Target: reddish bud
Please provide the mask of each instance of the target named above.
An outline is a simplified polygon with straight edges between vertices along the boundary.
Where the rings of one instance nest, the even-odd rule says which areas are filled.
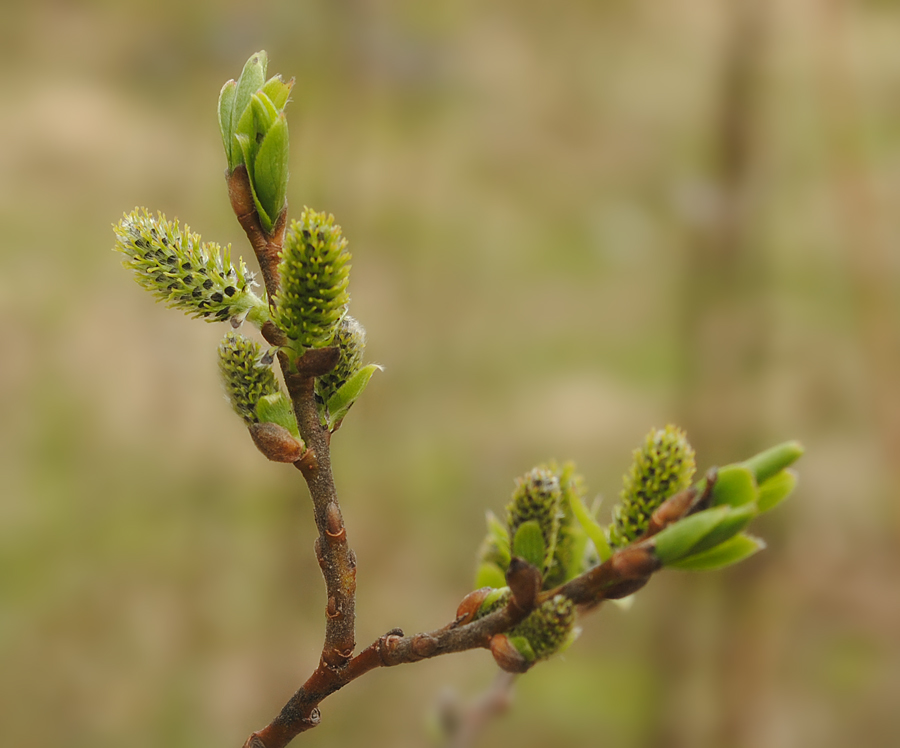
[[[510,641],[508,637],[504,634],[499,634],[492,637],[490,641],[490,649],[496,663],[502,670],[512,673],[524,673],[531,667],[532,663],[527,660]]]
[[[299,441],[283,426],[273,423],[256,423],[249,426],[249,432],[257,448],[265,457],[271,461],[283,463],[294,463],[302,457],[305,451],[304,445]]]
[[[457,610],[454,625],[458,626],[466,624],[472,621],[483,603],[488,596],[494,589],[490,587],[483,587],[467,594],[460,603]]]

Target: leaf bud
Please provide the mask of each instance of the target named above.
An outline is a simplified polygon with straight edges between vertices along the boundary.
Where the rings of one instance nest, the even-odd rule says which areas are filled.
[[[249,430],[254,443],[262,454],[270,461],[284,463],[294,463],[302,457],[305,451],[304,445],[285,428],[275,423],[251,423]]]
[[[221,90],[218,107],[218,118],[230,176],[242,163],[246,169],[254,202],[261,226],[267,234],[271,234],[285,206],[286,188],[288,177],[289,146],[288,129],[283,110],[288,100],[294,81],[284,82],[280,76],[275,76],[266,81],[267,56],[262,50],[249,58],[238,81],[228,81]]]

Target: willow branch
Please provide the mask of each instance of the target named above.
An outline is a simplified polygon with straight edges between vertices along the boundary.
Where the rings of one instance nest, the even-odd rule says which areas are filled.
[[[708,475],[706,490],[699,498],[695,489],[688,489],[670,498],[654,513],[648,533],[638,542],[615,552],[608,560],[554,590],[541,593],[542,579],[540,571],[521,559],[513,558],[505,575],[512,595],[504,607],[473,621],[478,605],[469,610],[464,604],[453,621],[439,629],[406,637],[400,629],[392,629],[355,656],[355,621],[356,557],[349,545],[334,484],[330,458],[330,432],[322,425],[314,396],[315,379],[335,367],[339,354],[336,348],[308,349],[299,359],[291,360],[285,348],[277,354],[306,452],[294,464],[302,473],[310,490],[318,536],[314,547],[326,586],[326,628],[322,652],[317,667],[269,725],[248,737],[243,748],[284,748],[293,738],[320,723],[319,704],[328,696],[375,668],[396,666],[451,653],[490,647],[493,638],[516,627],[540,604],[556,594],[563,594],[586,611],[604,600],[622,597],[642,587],[661,566],[654,552],[652,534],[693,511],[709,494],[716,475]],[[279,284],[278,265],[286,227],[284,210],[272,234],[266,234],[260,226],[245,168],[239,167],[227,177],[232,206],[257,255],[270,300],[274,296]],[[274,345],[282,345],[282,333],[270,323],[263,327],[263,336]]]
[[[278,267],[280,260],[286,226],[286,206],[279,216],[271,234],[265,232],[261,226],[254,201],[246,166],[241,164],[231,174],[226,174],[226,178],[229,196],[233,210],[241,226],[244,230],[258,260],[266,290],[271,301],[279,285]]]
[[[331,665],[323,658],[316,669],[268,726],[250,736],[243,748],[284,748],[293,738],[320,723],[319,704],[328,696],[373,669],[411,663],[451,653],[490,647],[493,637],[508,632],[524,620],[535,607],[556,594],[566,595],[584,611],[596,608],[603,600],[620,598],[641,588],[662,565],[654,553],[653,534],[704,506],[708,502],[715,480],[715,471],[710,471],[703,493],[691,487],[671,497],[655,512],[651,530],[639,541],[617,551],[606,561],[553,590],[540,593],[541,575],[536,568],[518,558],[513,558],[505,576],[512,594],[507,605],[481,618],[471,621],[474,611],[460,613],[452,622],[434,631],[405,636],[401,629],[393,629],[343,664]]]

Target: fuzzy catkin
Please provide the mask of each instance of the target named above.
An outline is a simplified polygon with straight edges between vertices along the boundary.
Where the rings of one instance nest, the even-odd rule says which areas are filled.
[[[561,494],[558,476],[550,470],[538,467],[517,480],[511,502],[507,506],[507,523],[511,546],[515,538],[518,529],[525,521],[536,520],[539,524],[544,542],[545,559],[543,573],[548,571],[552,563],[556,545],[559,526],[559,509]]]
[[[351,257],[339,225],[335,225],[333,216],[305,208],[299,221],[294,220],[286,233],[279,270],[281,285],[275,296],[273,322],[284,331],[287,337],[301,348],[324,347],[332,344],[338,323],[344,315],[349,299],[348,288]]]
[[[339,349],[340,357],[338,362],[334,369],[316,380],[316,392],[322,402],[326,403],[362,366],[366,340],[365,330],[357,320],[349,315],[345,315],[340,322],[335,333],[333,343]]]
[[[652,514],[666,499],[689,486],[696,468],[694,452],[683,431],[672,425],[668,425],[663,429],[652,429],[642,447],[634,451],[631,469],[623,478],[624,485],[619,503],[613,511],[613,521],[608,530],[609,543],[612,548],[620,548],[634,541],[646,531]]]
[[[277,380],[270,366],[263,363],[264,354],[260,345],[230,330],[220,344],[218,350],[219,368],[227,396],[235,412],[249,425],[260,422],[256,412],[260,400],[264,397],[277,394],[281,391]]]
[[[186,224],[182,229],[177,220],[170,221],[161,213],[154,217],[145,209],[137,208],[124,217],[114,229],[116,236],[116,250],[125,255],[124,265],[134,271],[137,282],[171,307],[180,309],[191,316],[213,321],[240,319],[253,307],[265,311],[265,303],[251,291],[256,282],[241,259],[236,266],[231,263],[229,247],[223,248],[214,243],[201,243],[199,235],[191,232]]]
[[[575,607],[573,601],[558,593],[538,607],[521,623],[509,632],[509,637],[515,646],[517,636],[524,638],[528,643],[536,660],[545,659],[556,653],[571,641],[575,620]],[[526,650],[523,655],[530,659]]]

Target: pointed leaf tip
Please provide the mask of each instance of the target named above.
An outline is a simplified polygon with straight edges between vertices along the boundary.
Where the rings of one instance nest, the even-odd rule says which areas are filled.
[[[790,469],[784,469],[764,482],[759,490],[758,507],[760,512],[767,512],[774,508],[787,498],[794,490],[798,480],[796,472]]]
[[[792,464],[804,454],[804,449],[798,441],[788,441],[765,450],[745,461],[743,465],[752,471],[758,485],[762,484],[785,468]]]
[[[708,571],[721,569],[740,562],[748,558],[766,547],[763,540],[741,533],[714,547],[672,563],[670,567],[683,570],[698,571]]]

